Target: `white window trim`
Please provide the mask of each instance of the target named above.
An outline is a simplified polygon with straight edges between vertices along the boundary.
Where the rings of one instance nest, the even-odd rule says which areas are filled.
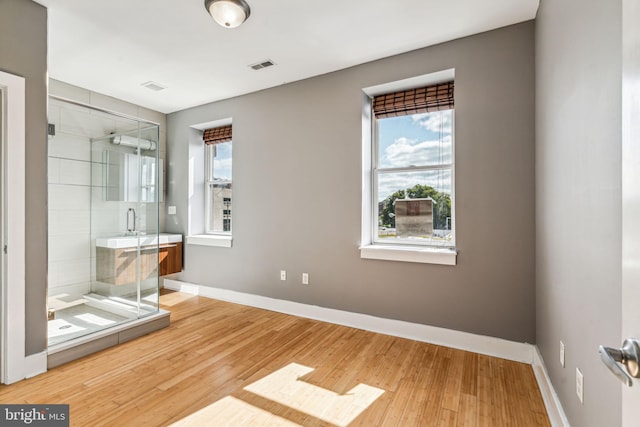
[[[210,195],[209,187],[213,181],[208,180],[210,179],[209,173],[211,166],[210,146],[206,145],[204,148],[204,158],[205,162],[204,173],[204,202],[205,206],[204,227],[204,235],[195,235],[192,237],[201,237],[210,236],[214,238],[207,240],[213,242],[218,241],[231,241],[233,233],[233,224],[230,232],[218,231],[209,230],[209,226],[211,214],[210,208],[211,204],[209,199]],[[207,123],[207,127],[202,129],[232,125],[232,119],[230,118]],[[231,244],[227,245],[223,245],[202,243],[191,243],[194,244],[202,244],[208,246],[231,247]]]
[[[204,235],[197,235],[187,236],[186,241],[187,245],[195,245],[215,247],[220,247],[231,248],[232,246],[233,239],[231,235],[202,234]]]
[[[206,189],[207,183],[205,165],[207,161],[205,146],[202,141],[202,135],[203,131],[210,128],[233,124],[231,117],[217,120],[196,124],[189,126],[192,131],[189,137],[189,182],[188,189],[189,197],[187,229],[187,234],[185,238],[185,244],[190,245],[231,248],[233,241],[232,233],[212,233],[208,234],[205,232],[207,219],[205,215],[207,210],[206,197]]]
[[[361,247],[360,248],[362,259],[370,259],[394,261],[421,263],[439,264],[444,265],[456,265],[457,258],[457,254],[455,250],[447,249],[437,249],[433,247],[421,247],[405,245],[401,246],[373,244]]]
[[[369,259],[450,265],[457,265],[457,252],[455,248],[439,248],[435,246],[408,244],[404,243],[392,244],[384,244],[375,242],[373,238],[377,224],[373,202],[374,190],[374,176],[373,172],[376,153],[373,152],[372,136],[373,122],[371,111],[371,99],[376,95],[449,81],[455,79],[455,69],[447,69],[439,72],[369,87],[363,89],[362,116],[362,212],[360,253],[362,259]],[[455,200],[452,205],[452,216],[455,223]],[[454,174],[455,166],[452,166],[452,180]]]

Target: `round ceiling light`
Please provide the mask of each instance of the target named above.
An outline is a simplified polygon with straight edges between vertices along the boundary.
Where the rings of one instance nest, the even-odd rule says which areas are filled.
[[[205,7],[216,22],[220,25],[226,28],[234,28],[239,26],[249,17],[250,13],[249,5],[243,0],[205,0]]]

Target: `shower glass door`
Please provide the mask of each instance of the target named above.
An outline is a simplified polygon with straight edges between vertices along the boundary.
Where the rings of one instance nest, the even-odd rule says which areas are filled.
[[[51,98],[49,108],[49,122],[55,126],[55,134],[49,137],[49,336],[50,346],[156,313],[159,308],[158,282],[160,174],[158,148],[159,129],[156,124],[78,104]]]
[[[92,195],[92,238],[96,240],[95,279],[92,283],[92,292],[101,298],[106,299],[120,311],[137,318],[158,311],[158,304],[159,246],[158,242],[159,202],[159,192],[158,126],[148,123],[123,123],[118,133],[94,139],[92,145],[92,165],[98,165],[94,178],[101,184],[94,187]]]

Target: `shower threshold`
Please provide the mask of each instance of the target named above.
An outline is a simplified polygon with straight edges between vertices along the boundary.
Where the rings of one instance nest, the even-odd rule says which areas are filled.
[[[126,342],[138,337],[169,326],[170,320],[170,312],[162,309],[155,310],[137,319],[137,312],[129,311],[128,304],[120,302],[123,306],[117,306],[118,313],[114,313],[111,306],[105,310],[97,307],[107,302],[92,301],[92,293],[83,297],[88,301],[84,304],[75,306],[56,314],[56,320],[49,321],[51,335],[51,328],[59,325],[50,323],[59,321],[60,325],[64,322],[72,327],[83,328],[78,321],[78,316],[82,316],[79,321],[87,321],[94,324],[91,332],[77,331],[65,336],[63,341],[56,342],[55,337],[50,337],[50,343],[48,349],[48,369],[52,368],[101,350]],[[74,317],[72,322],[64,319],[67,314]],[[73,310],[80,314],[74,315]],[[105,323],[101,325],[94,325],[97,323]],[[77,337],[71,335],[77,332]]]

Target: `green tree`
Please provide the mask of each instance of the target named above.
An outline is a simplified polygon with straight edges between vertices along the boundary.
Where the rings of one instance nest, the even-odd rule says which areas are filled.
[[[418,184],[406,191],[408,199],[425,198],[431,197],[434,201],[434,229],[450,229],[450,224],[447,220],[451,215],[451,199],[449,195],[445,193],[437,191],[432,186]],[[387,197],[384,201],[380,203],[379,210],[379,217],[380,225],[387,227],[395,227],[395,200],[405,198],[405,190],[399,190]]]

